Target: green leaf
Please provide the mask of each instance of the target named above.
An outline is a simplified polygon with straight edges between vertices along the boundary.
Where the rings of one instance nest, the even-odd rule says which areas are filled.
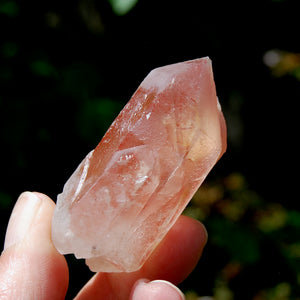
[[[115,14],[120,15],[124,15],[126,14],[137,4],[138,0],[109,0],[110,3]]]
[[[6,15],[10,17],[14,17],[18,15],[19,13],[19,7],[15,1],[5,1],[2,3],[0,3],[0,13],[6,14]]]
[[[54,67],[49,62],[42,60],[37,60],[31,63],[31,70],[36,74],[43,77],[50,77],[58,75]]]

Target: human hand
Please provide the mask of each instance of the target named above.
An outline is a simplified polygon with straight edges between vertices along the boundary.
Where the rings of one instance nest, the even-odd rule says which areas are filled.
[[[18,199],[11,215],[6,233],[4,249],[0,258],[0,299],[33,299],[44,300],[49,299],[53,300],[65,298],[69,280],[69,270],[64,256],[59,253],[53,245],[51,239],[51,221],[55,203],[45,194],[25,192]],[[197,263],[207,239],[207,234],[203,225],[197,221],[185,216],[181,216],[149,258],[145,264],[139,271],[130,273],[96,273],[74,299],[79,300],[89,299],[118,300],[137,300],[184,299],[183,294],[172,284],[177,284],[187,277]]]

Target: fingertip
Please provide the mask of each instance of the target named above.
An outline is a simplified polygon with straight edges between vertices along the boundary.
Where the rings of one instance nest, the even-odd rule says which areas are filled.
[[[42,193],[35,191],[31,192],[38,197],[43,201],[46,201],[48,206],[52,208],[53,210],[55,207],[55,202],[48,196]]]
[[[176,223],[175,222],[174,228],[176,229],[177,227],[182,228],[182,227],[189,231],[189,234],[195,236],[199,244],[203,249],[206,244],[208,239],[208,233],[204,224],[197,220],[188,216],[183,215],[182,214]]]
[[[42,200],[36,195],[30,192],[23,192],[19,197],[15,205],[11,215],[9,221],[6,232],[5,240],[4,245],[4,250],[18,243],[23,241],[27,234],[30,230],[35,219],[42,204]]]
[[[53,245],[51,239],[51,221],[54,207],[54,203],[48,196],[38,193],[26,192],[21,194],[15,205],[8,225],[5,242],[5,249],[2,254],[0,260],[0,295],[2,290],[6,289],[6,293],[12,293],[10,297],[16,299],[21,295],[33,295],[40,299],[64,299],[68,284],[68,267],[66,261],[63,256],[59,254]]]
[[[159,300],[184,300],[185,298],[184,294],[174,285],[167,281],[162,280],[158,280],[150,281],[142,279],[137,281],[133,288],[131,293],[130,300],[139,300],[141,299],[146,300],[150,300],[154,299]]]

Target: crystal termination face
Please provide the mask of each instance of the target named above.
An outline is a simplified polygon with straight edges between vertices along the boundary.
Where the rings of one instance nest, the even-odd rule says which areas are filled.
[[[226,150],[226,126],[216,94],[210,58],[203,58],[154,69],[143,81],[131,99],[120,113],[96,148],[88,154],[65,184],[62,194],[59,195],[52,222],[52,241],[61,254],[74,253],[77,258],[85,258],[87,264],[92,271],[113,272],[132,272],[140,268],[177,219],[214,165]]]

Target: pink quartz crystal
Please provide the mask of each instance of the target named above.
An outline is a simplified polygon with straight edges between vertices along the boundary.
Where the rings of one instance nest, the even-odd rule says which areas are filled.
[[[64,186],[63,193],[59,195],[52,222],[52,238],[55,246],[63,254],[74,253],[77,258],[86,258],[86,262],[92,271],[113,272],[131,272],[140,268],[177,219],[216,162],[226,150],[226,126],[216,94],[210,58],[203,58],[154,69],[144,80],[138,89],[113,123],[97,147],[87,155]]]

